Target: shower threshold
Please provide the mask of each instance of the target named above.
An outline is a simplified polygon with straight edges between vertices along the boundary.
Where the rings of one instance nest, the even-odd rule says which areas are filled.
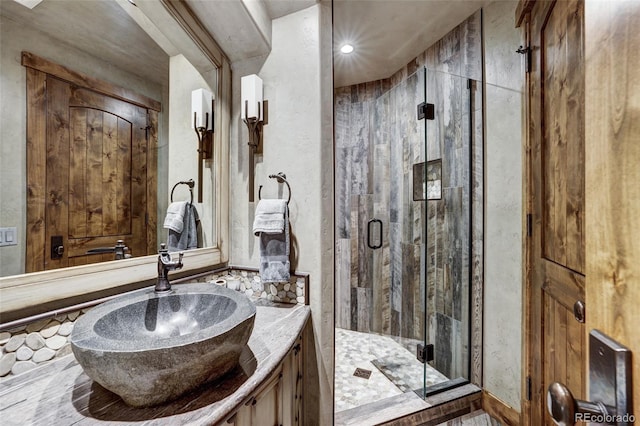
[[[429,396],[425,399],[412,392],[404,393],[339,412],[334,413],[334,426],[361,425],[393,425],[399,420],[398,424],[439,424],[469,413],[479,408],[481,404],[481,389],[474,384],[466,384],[455,388],[446,390],[437,394]]]

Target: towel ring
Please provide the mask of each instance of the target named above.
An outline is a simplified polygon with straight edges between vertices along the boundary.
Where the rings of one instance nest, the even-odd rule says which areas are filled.
[[[171,202],[173,202],[173,193],[177,186],[183,184],[188,186],[189,188],[190,195],[191,201],[190,199],[190,204],[193,204],[193,188],[195,185],[195,183],[193,179],[189,179],[188,181],[180,181],[175,184],[172,189],[170,197]]]
[[[280,172],[277,174],[272,174],[268,176],[268,177],[272,179],[276,179],[279,183],[285,183],[288,189],[289,193],[287,201],[287,205],[288,205],[291,199],[291,189],[289,184],[284,173]],[[263,185],[260,185],[259,190],[258,197],[259,195],[259,201],[261,198],[261,192]]]

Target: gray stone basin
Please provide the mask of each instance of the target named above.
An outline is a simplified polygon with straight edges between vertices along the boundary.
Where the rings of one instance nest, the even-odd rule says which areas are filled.
[[[127,404],[138,407],[156,405],[173,399],[207,382],[217,379],[235,367],[252,331],[256,312],[255,306],[244,294],[213,284],[176,284],[168,294],[156,294],[152,288],[119,297],[93,308],[76,321],[70,340],[74,355],[89,377],[107,389],[119,395]]]

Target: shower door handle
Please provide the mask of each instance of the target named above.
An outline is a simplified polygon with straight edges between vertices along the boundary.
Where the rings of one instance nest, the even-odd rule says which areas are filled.
[[[383,225],[381,220],[377,219],[370,219],[367,225],[367,246],[372,249],[378,249],[382,247],[383,242]],[[372,229],[374,223],[379,224],[379,236],[377,245],[372,245]]]

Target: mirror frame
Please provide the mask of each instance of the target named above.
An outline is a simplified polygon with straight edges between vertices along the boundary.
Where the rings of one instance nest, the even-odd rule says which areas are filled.
[[[150,285],[157,276],[157,255],[151,255],[135,258],[17,275],[0,278],[0,324],[57,310],[70,305],[94,300],[104,296]],[[174,26],[178,24],[195,45],[217,69],[218,75],[215,97],[216,101],[214,147],[214,159],[212,165],[215,169],[215,212],[216,244],[212,247],[189,250],[184,253],[184,267],[177,276],[185,276],[226,264],[228,260],[229,222],[228,202],[229,192],[229,170],[228,166],[231,93],[231,69],[229,59],[183,0],[160,0],[161,7],[154,6],[152,2],[139,2],[144,13],[153,12],[153,18]]]

